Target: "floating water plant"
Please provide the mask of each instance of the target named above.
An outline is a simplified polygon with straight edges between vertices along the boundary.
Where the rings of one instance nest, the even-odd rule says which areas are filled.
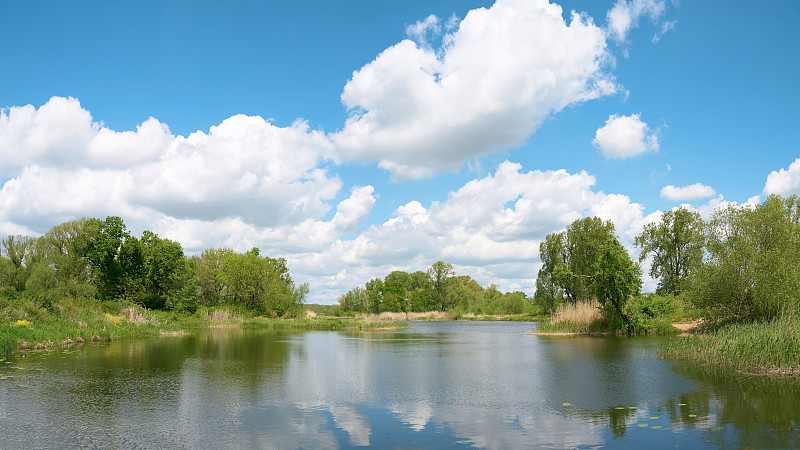
[[[462,444],[467,445],[471,444],[471,440],[461,440],[454,442],[457,444]]]
[[[564,406],[572,406],[572,404],[570,403],[565,402],[561,405]]]
[[[718,431],[723,430],[724,427],[719,426],[711,428],[711,431]]]
[[[689,414],[688,417],[692,418],[696,418],[698,416],[695,414]]]
[[[662,426],[659,425],[651,427],[653,429],[660,429],[664,427]]]
[[[648,427],[649,427],[649,425],[645,423],[644,424],[640,424],[637,426],[641,428]]]
[[[659,416],[653,416],[648,418],[650,419],[648,420],[653,420],[658,419],[661,417]]]

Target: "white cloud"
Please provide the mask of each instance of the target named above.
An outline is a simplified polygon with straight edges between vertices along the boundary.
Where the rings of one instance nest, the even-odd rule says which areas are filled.
[[[653,35],[652,40],[654,44],[659,42],[663,35],[675,28],[677,22],[673,20],[674,21],[667,21],[662,23],[659,32]]]
[[[648,16],[651,21],[655,22],[664,14],[665,8],[665,1],[661,0],[618,0],[612,8],[607,14],[607,26],[609,37],[621,42],[626,40],[628,32],[632,29],[638,26],[639,19],[643,16]],[[657,41],[663,34],[674,26],[674,22],[670,25],[663,24],[658,39],[653,39]]]
[[[428,36],[431,35],[437,35],[441,33],[441,21],[436,15],[430,15],[422,21],[418,21],[413,24],[406,26],[406,35],[421,47],[429,47]]]
[[[711,197],[715,195],[716,191],[709,186],[698,183],[681,187],[677,187],[673,185],[668,185],[663,187],[660,194],[662,198],[673,201],[692,200],[703,198]]]
[[[544,119],[567,106],[614,93],[619,89],[604,67],[608,59],[604,32],[587,17],[573,12],[569,24],[563,20],[561,7],[543,0],[499,0],[493,6],[470,11],[457,28],[443,37],[444,44],[438,55],[434,50],[405,40],[387,49],[373,61],[355,72],[342,91],[342,102],[352,112],[344,128],[331,136],[349,158],[379,162],[381,167],[392,172],[393,179],[421,178],[442,170],[456,170],[471,158],[520,145],[537,129]],[[430,17],[409,32],[429,30],[434,22]]]
[[[152,118],[145,121],[135,131],[115,132],[93,121],[90,113],[82,108],[78,100],[73,98],[54,97],[37,109],[31,105],[8,108],[0,111],[0,158],[4,162],[0,169],[0,176],[7,176],[22,168],[30,165],[63,167],[120,168],[153,161],[168,148],[173,139],[167,126]]]
[[[341,181],[327,172],[326,165],[335,159],[333,147],[323,132],[310,130],[306,122],[298,121],[288,127],[278,127],[259,117],[233,116],[206,132],[195,132],[188,137],[172,136],[167,127],[151,117],[134,131],[117,132],[96,123],[76,99],[55,97],[39,108],[30,105],[9,108],[0,114],[0,144],[5,182],[0,188],[0,233],[36,235],[59,223],[76,218],[120,215],[134,233],[146,228],[182,243],[188,252],[225,245],[242,251],[258,245],[269,254],[282,255],[324,248],[341,236],[357,232],[375,203],[372,186],[353,187],[350,196],[335,205],[330,204],[342,188]],[[328,221],[320,220],[334,205],[337,213]]]
[[[659,147],[658,138],[656,132],[650,132],[648,125],[640,120],[640,114],[633,114],[629,116],[615,115],[610,116],[603,127],[598,129],[593,143],[608,158],[628,158],[649,151],[658,151]]]
[[[146,228],[181,243],[189,253],[221,245],[242,251],[256,246],[268,255],[286,257],[296,281],[312,283],[311,300],[328,303],[351,288],[396,269],[423,270],[439,259],[454,263],[459,274],[470,274],[483,284],[496,283],[503,289],[521,289],[532,295],[538,263],[538,245],[547,233],[558,231],[577,218],[596,214],[614,221],[625,240],[630,228],[641,219],[642,207],[623,196],[593,191],[595,178],[585,172],[547,171],[523,171],[521,165],[505,161],[491,174],[472,180],[427,207],[410,200],[381,224],[364,225],[377,200],[373,186],[354,186],[347,197],[333,203],[342,188],[341,180],[329,174],[325,166],[336,157],[325,135],[298,121],[288,127],[278,127],[259,117],[233,116],[206,132],[196,132],[187,137],[173,136],[153,118],[134,132],[117,132],[92,121],[90,114],[75,99],[54,99],[38,109],[30,106],[15,109],[0,120],[0,137],[15,145],[2,148],[16,161],[0,191],[0,231],[10,234],[38,234],[61,222],[81,217],[121,216],[136,235]],[[57,139],[39,139],[36,145],[21,135],[30,131],[35,120],[19,121],[18,110],[33,118],[54,105],[67,109],[71,114],[58,113],[38,122],[36,134],[62,136],[77,163],[62,165],[57,153],[65,146]],[[106,157],[127,150],[133,140],[142,144],[140,156],[130,157],[122,168]],[[67,133],[69,126],[81,132]]]
[[[781,168],[779,171],[772,171],[768,176],[763,191],[767,195],[773,194],[784,195],[800,194],[800,158],[798,158],[786,169]]]
[[[592,191],[596,178],[584,172],[573,174],[563,171],[524,171],[518,163],[504,162],[491,174],[473,180],[447,195],[446,200],[432,202],[427,208],[417,201],[412,201],[396,209],[392,217],[381,224],[371,225],[354,239],[346,241],[338,240],[322,251],[295,255],[293,263],[302,272],[315,271],[318,282],[314,285],[315,295],[328,302],[355,286],[362,285],[370,278],[384,276],[393,270],[424,270],[437,260],[444,260],[455,264],[457,273],[470,275],[482,284],[497,283],[501,289],[519,289],[533,295],[539,263],[538,247],[546,234],[559,231],[578,218],[595,215],[614,222],[621,240],[631,250],[632,241],[643,225],[643,207],[625,196]]]

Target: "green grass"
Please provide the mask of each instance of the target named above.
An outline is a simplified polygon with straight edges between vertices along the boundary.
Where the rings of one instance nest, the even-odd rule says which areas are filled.
[[[765,323],[733,324],[727,325],[710,334],[696,335],[673,339],[662,348],[660,355],[667,358],[690,360],[702,364],[731,369],[742,373],[777,376],[800,376],[800,316],[788,316]]]
[[[149,312],[139,307],[117,303],[102,303],[89,299],[62,298],[57,300],[22,296],[18,298],[0,297],[0,355],[8,355],[21,348],[49,347],[74,342],[108,341],[160,334],[164,332],[178,332],[187,328],[176,322],[170,323],[159,320]]]
[[[538,333],[558,333],[581,334],[630,334],[643,335],[647,334],[654,335],[674,335],[681,332],[670,324],[669,320],[654,320],[648,323],[646,328],[639,327],[634,329],[630,333],[625,329],[606,320],[601,318],[588,322],[570,321],[548,322],[544,322],[539,325],[535,332]]]
[[[581,334],[604,334],[615,333],[619,330],[614,329],[608,322],[602,319],[598,319],[588,322],[567,320],[555,322],[554,321],[541,323],[536,330],[537,333],[558,333]]]
[[[194,314],[147,310],[139,306],[122,302],[99,302],[93,299],[62,298],[58,299],[40,298],[24,295],[19,297],[0,296],[0,356],[7,356],[22,348],[44,348],[75,343],[97,341],[109,341],[167,334],[183,333],[193,328],[209,327],[290,328],[328,330],[348,330],[391,329],[408,328],[408,324],[390,321],[316,318],[292,318],[286,319],[255,317],[242,308],[202,308]]]

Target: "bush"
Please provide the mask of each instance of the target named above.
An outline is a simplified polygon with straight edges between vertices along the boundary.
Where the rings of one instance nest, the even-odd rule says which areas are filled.
[[[670,332],[672,327],[670,323],[669,317],[677,311],[680,305],[678,300],[672,295],[649,295],[645,296],[639,296],[629,300],[626,306],[626,313],[630,319],[635,330],[642,332],[655,331],[659,334],[664,334],[664,332]]]

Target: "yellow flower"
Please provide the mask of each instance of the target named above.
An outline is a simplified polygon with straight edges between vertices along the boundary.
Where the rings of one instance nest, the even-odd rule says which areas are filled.
[[[14,325],[18,327],[31,327],[32,323],[28,321],[23,319],[19,319],[21,320],[17,320]]]
[[[105,316],[108,321],[112,322],[115,326],[119,326],[121,322],[125,321],[124,317],[120,316],[115,316],[105,312]]]

